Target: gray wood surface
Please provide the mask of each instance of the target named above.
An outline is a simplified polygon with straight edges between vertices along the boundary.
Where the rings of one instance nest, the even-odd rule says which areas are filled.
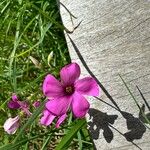
[[[98,150],[135,150],[139,149],[148,150],[150,149],[150,130],[146,129],[139,120],[139,110],[123,83],[118,75],[119,73],[123,77],[141,106],[144,102],[141,97],[136,87],[137,84],[150,104],[150,0],[59,0],[78,18],[73,20],[75,26],[81,21],[82,21],[80,25],[70,36],[74,43],[71,43],[66,34],[66,37],[71,58],[82,66],[82,75],[88,75],[88,73],[75,51],[75,47],[76,45],[86,64],[107,91],[108,93],[102,91],[100,98],[106,102],[116,107],[112,102],[114,100],[118,106],[119,111],[104,103],[99,100],[90,97],[91,108],[95,108],[90,110],[91,118],[87,117],[89,120],[89,126],[95,145]],[[64,25],[71,31],[73,28],[69,14],[64,7],[60,5],[61,14]],[[95,132],[92,128],[96,129],[96,124],[100,129],[99,133],[98,128]],[[107,97],[112,96],[112,99]],[[148,112],[147,107],[145,112]],[[135,145],[136,143],[140,148]],[[75,43],[75,46],[71,45]]]

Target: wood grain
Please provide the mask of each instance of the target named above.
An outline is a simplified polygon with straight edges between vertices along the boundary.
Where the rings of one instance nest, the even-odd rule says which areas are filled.
[[[138,118],[139,109],[138,108],[126,89],[118,74],[122,76],[139,102],[140,106],[144,103],[136,87],[137,84],[150,104],[150,0],[81,0],[61,0],[61,2],[78,18],[73,20],[75,26],[81,21],[82,21],[79,27],[70,36],[73,41],[76,45],[89,68],[113,98],[121,110],[129,113]],[[106,150],[128,150],[139,149],[116,131],[112,129],[114,135],[113,140],[109,143],[107,143],[103,135],[103,129],[100,130],[99,138],[94,140],[97,149]],[[121,113],[100,101],[90,98],[91,106],[92,107],[110,115],[118,115],[118,116],[113,125],[116,128],[123,134],[129,131],[126,120]],[[150,146],[150,141],[149,137],[150,133],[147,129],[146,131],[140,139],[135,139],[133,142],[137,143],[143,150],[148,150]],[[82,76],[89,74],[82,64],[75,51],[70,40],[66,37],[71,59],[81,64],[82,70]],[[61,14],[64,25],[71,31],[73,28],[68,12],[60,5]],[[104,100],[104,101],[113,105],[110,100],[102,90],[100,98]]]

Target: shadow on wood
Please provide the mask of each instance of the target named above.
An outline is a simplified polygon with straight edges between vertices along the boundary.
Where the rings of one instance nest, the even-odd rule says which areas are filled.
[[[103,135],[108,143],[110,143],[112,141],[113,137],[113,133],[110,127],[109,128],[109,124],[114,124],[114,123],[118,116],[116,115],[107,115],[107,113],[104,113],[93,108],[91,108],[88,113],[89,113],[90,117],[90,120],[92,117],[92,121],[88,122],[89,127],[90,125],[89,129],[92,135],[93,140],[94,139],[98,139],[99,138],[99,134],[101,129],[103,130]],[[94,126],[96,126],[96,129],[94,129]]]
[[[99,86],[113,105],[109,104],[102,100],[97,97],[94,97],[100,100],[106,104],[110,106],[119,112],[123,116],[126,121],[127,128],[129,131],[123,134],[117,129],[110,124],[113,124],[117,118],[117,115],[107,115],[107,114],[95,109],[89,111],[89,113],[93,118],[93,122],[89,122],[91,132],[93,132],[93,138],[98,139],[100,129],[103,129],[103,134],[107,142],[109,143],[112,141],[113,137],[113,133],[110,127],[117,131],[119,134],[126,138],[126,140],[130,142],[138,148],[141,149],[138,145],[133,142],[133,140],[142,138],[142,137],[146,130],[146,128],[145,126],[140,119],[133,116],[132,114],[121,110],[113,98],[110,94],[105,88],[102,84],[92,72],[86,63],[84,59],[76,45],[69,35],[67,34],[74,49],[83,65],[89,74],[95,79]],[[96,130],[94,130],[94,125],[98,126]],[[95,114],[97,114],[96,116],[95,118]],[[99,133],[96,133],[97,132]]]

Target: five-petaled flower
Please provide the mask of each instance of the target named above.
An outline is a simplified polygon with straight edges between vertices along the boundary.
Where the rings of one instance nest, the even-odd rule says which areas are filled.
[[[51,124],[51,123],[57,115],[59,118],[56,124],[60,124],[65,118],[67,112],[70,108],[73,113],[73,115],[77,118],[84,118],[89,109],[90,104],[89,103],[83,95],[98,96],[99,94],[99,90],[98,85],[95,80],[91,77],[86,77],[82,79],[79,79],[80,73],[80,68],[78,64],[76,63],[72,63],[70,64],[65,66],[61,69],[60,74],[61,81],[58,81],[55,77],[50,74],[47,75],[44,80],[43,85],[43,91],[44,95],[48,98],[48,100],[45,105],[46,109],[43,114],[44,115],[41,120],[41,123],[47,125]]]
[[[17,96],[16,94],[13,94],[11,99],[8,103],[8,107],[11,109],[21,109],[26,115],[30,116],[32,114],[29,110],[29,104],[25,101],[20,101]]]

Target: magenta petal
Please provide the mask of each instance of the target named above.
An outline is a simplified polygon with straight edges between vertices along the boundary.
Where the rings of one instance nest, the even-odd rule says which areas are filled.
[[[16,94],[14,94],[16,93],[12,94],[12,100],[16,102],[17,101],[19,100]]]
[[[18,101],[18,103],[21,107],[22,108],[28,108],[29,107],[29,103],[26,101]]]
[[[41,119],[40,118],[40,123],[43,125],[47,126],[50,125],[55,118],[57,116],[52,115],[49,111],[45,109],[43,112],[43,115]]]
[[[72,111],[75,117],[80,118],[86,117],[85,116],[89,109],[90,105],[88,101],[81,95],[79,93],[75,92],[73,96],[72,104],[71,105]]]
[[[90,77],[86,77],[86,78],[81,79],[77,81],[76,80],[75,86],[75,90],[79,93],[84,95],[97,96],[99,95],[99,90],[98,85],[94,79]]]
[[[53,76],[49,74],[49,75],[46,76],[43,83],[43,92],[45,96],[50,97],[58,97],[64,95],[64,91],[62,86],[60,82]]]
[[[12,100],[8,102],[7,106],[12,109],[16,109],[20,108],[20,106],[17,101],[12,101]]]
[[[70,106],[71,100],[71,96],[66,96],[62,97],[51,100],[48,101],[45,106],[46,106],[47,109],[53,114],[57,116],[61,116],[66,113]]]
[[[18,101],[18,105],[19,104],[21,109],[25,114],[29,116],[33,114],[29,111],[29,103],[26,101]]]
[[[59,128],[60,126],[66,118],[68,116],[65,114],[61,116],[58,120],[56,124],[56,128]]]
[[[60,74],[61,80],[64,85],[71,85],[72,84],[79,78],[80,74],[80,68],[78,64],[76,63],[72,63],[68,65],[67,65],[61,69]]]

